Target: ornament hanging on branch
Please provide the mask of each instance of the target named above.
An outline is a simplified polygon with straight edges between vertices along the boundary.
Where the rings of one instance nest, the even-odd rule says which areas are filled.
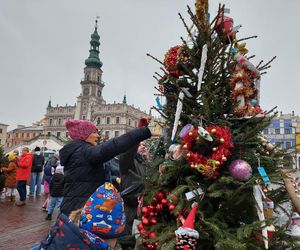
[[[231,96],[231,100],[237,105],[234,110],[234,114],[238,117],[244,117],[256,115],[264,115],[264,113],[261,109],[259,105],[259,101],[260,97],[259,98],[260,86],[260,77],[261,79],[260,73],[252,63],[245,57],[241,53],[237,52],[234,57],[236,62],[235,68],[230,80],[232,88]]]
[[[200,141],[201,136],[196,128],[192,130],[183,137],[181,141],[183,145],[182,149],[183,149],[186,154],[188,162],[190,166],[209,178],[216,178],[219,170],[222,165],[227,159],[231,154],[231,150],[233,146],[232,140],[233,136],[230,132],[229,128],[213,125],[206,127],[205,131],[210,135],[206,138],[212,138],[213,140],[211,141],[204,138],[205,140]]]
[[[205,30],[205,27],[207,27],[209,22],[208,17],[209,16],[208,11],[208,0],[196,0],[195,4],[196,16],[197,18],[199,23],[202,30]]]
[[[198,207],[198,205],[195,201],[192,205],[192,209],[189,214],[184,223],[184,224],[175,231],[176,237],[176,245],[175,249],[179,249],[196,250],[197,242],[197,241],[199,237],[199,233],[194,228],[194,223],[196,214]]]
[[[252,169],[251,167],[246,161],[242,160],[235,160],[229,165],[229,169],[230,175],[234,178],[239,181],[245,182],[245,181],[249,180],[252,175]]]
[[[182,66],[187,66],[190,64],[190,60],[189,55],[186,50],[186,48],[182,45],[176,45],[178,46],[171,47],[165,55],[164,64],[166,68],[170,75],[174,76],[176,78],[180,78],[178,77],[182,74],[181,71],[183,69]]]

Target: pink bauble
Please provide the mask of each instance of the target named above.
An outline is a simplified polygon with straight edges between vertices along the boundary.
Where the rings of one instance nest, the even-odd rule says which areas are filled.
[[[252,169],[250,165],[247,162],[243,160],[235,160],[230,164],[229,169],[230,175],[234,178],[239,181],[247,181],[252,175]]]

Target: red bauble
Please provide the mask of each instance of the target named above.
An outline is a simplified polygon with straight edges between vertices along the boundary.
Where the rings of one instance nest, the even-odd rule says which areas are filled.
[[[143,224],[141,223],[140,222],[137,226],[138,230],[141,232],[144,228]]]
[[[161,202],[162,205],[165,206],[169,203],[168,202],[166,199],[162,199]]]
[[[150,220],[150,221],[152,225],[156,225],[157,223],[157,219],[154,218]]]
[[[151,217],[155,216],[155,213],[154,212],[150,212],[149,215]]]
[[[159,202],[158,201],[157,197],[153,197],[152,201],[155,203]]]
[[[175,208],[176,206],[174,204],[170,204],[169,207],[169,211],[172,212]]]
[[[149,224],[149,219],[145,218],[143,218],[142,221],[143,226],[148,226]]]
[[[151,231],[148,235],[149,238],[151,239],[156,237],[156,236],[155,232]]]
[[[156,196],[157,196],[158,200],[161,200],[167,197],[165,195],[164,193],[160,191],[161,192],[158,192]]]
[[[147,244],[147,247],[146,245],[147,250],[153,250],[157,247],[155,245],[151,244]]]
[[[144,215],[148,215],[149,213],[149,208],[147,207],[142,207],[142,214]]]
[[[162,204],[157,204],[157,207],[156,205],[157,212],[161,212],[163,209],[163,208]]]

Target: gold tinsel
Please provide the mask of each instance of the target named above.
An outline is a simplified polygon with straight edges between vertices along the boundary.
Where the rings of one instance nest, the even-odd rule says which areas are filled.
[[[200,24],[202,29],[203,28],[208,25],[208,0],[196,0],[195,5],[196,12],[196,16]]]

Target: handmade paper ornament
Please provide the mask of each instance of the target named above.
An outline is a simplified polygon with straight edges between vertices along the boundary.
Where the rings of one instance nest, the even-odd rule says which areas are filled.
[[[190,212],[183,225],[180,227],[175,231],[176,239],[176,245],[175,249],[185,249],[196,250],[197,242],[198,237],[199,239],[199,233],[194,228],[194,223],[196,214],[198,207],[198,205],[195,201],[192,205],[192,208]]]
[[[198,130],[199,133],[201,137],[208,141],[213,141],[213,139],[207,130],[206,131],[203,127],[199,127]]]
[[[263,210],[265,218],[271,218],[273,217],[274,203],[270,198],[266,198],[263,202]]]
[[[234,178],[239,181],[244,181],[242,182],[249,180],[252,175],[252,169],[251,167],[246,161],[242,160],[235,160],[229,165],[229,169],[230,175]]]
[[[300,228],[299,221],[300,217],[298,213],[294,212],[291,218],[291,221],[286,231],[286,234],[293,236],[295,236],[299,237],[300,235]]]
[[[186,124],[181,130],[179,134],[179,137],[182,138],[186,136],[193,128],[193,125],[189,124]]]
[[[169,151],[169,158],[172,160],[179,160],[181,158],[182,154],[182,148],[181,144],[172,144],[169,148],[168,153]]]
[[[233,32],[233,19],[230,17],[224,15],[224,13],[220,13],[220,14],[217,19],[215,29],[219,36],[227,38],[226,39],[225,41],[226,43],[233,42],[235,36],[235,32]]]

